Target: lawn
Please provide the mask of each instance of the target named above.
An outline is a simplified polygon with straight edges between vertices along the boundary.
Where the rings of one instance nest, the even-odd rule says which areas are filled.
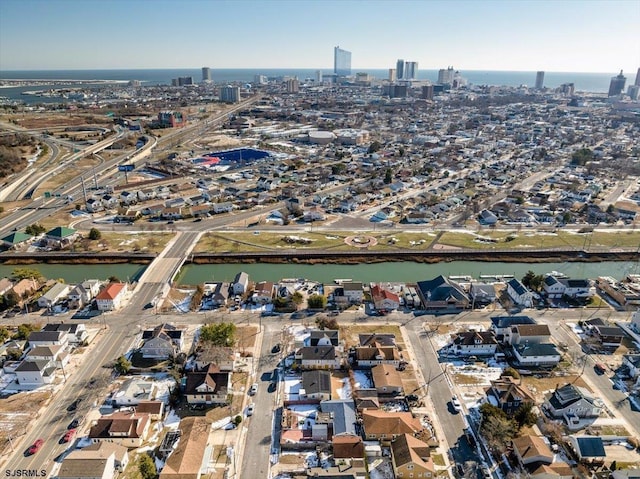
[[[123,252],[138,251],[148,253],[158,253],[162,251],[166,245],[174,236],[172,233],[123,233],[105,232],[101,231],[101,240],[89,241],[88,246],[89,251],[112,252]]]
[[[554,233],[537,233],[532,231],[522,230],[518,231],[514,229],[513,231],[496,231],[484,230],[477,232],[444,232],[438,242],[439,244],[463,248],[478,249],[546,248],[596,248],[600,247],[613,248],[636,248],[640,242],[640,232],[636,231],[614,232],[604,232],[598,231],[591,233],[581,233],[565,231],[558,231]]]
[[[78,177],[78,171],[85,171],[89,172],[92,168],[101,164],[102,160],[96,156],[94,157],[89,156],[82,158],[65,168],[64,168],[48,178],[45,182],[38,186],[33,196],[34,198],[43,195],[45,191],[53,191],[64,184]]]

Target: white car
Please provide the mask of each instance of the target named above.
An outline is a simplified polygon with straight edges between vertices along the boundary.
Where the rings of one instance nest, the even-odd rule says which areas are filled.
[[[254,404],[252,403],[250,403],[247,408],[246,415],[248,416],[252,416],[254,411]]]
[[[455,410],[459,412],[462,410],[462,407],[460,402],[457,397],[457,396],[454,395],[452,398],[451,402]]]
[[[254,395],[257,393],[258,389],[258,383],[253,383],[253,384],[250,389],[249,392],[250,395]]]

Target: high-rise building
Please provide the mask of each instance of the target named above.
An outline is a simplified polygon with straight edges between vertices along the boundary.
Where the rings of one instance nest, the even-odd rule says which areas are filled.
[[[616,96],[620,95],[624,89],[626,82],[626,78],[623,74],[622,69],[617,76],[611,78],[611,80],[608,95],[609,97]]]
[[[433,100],[434,94],[434,86],[432,85],[424,85],[426,86],[422,86],[422,98],[424,99]]]
[[[212,81],[212,79],[211,72],[209,67],[202,67],[202,82],[205,83],[205,82],[208,83]]]
[[[396,73],[396,69],[392,68],[389,69],[388,80],[390,82],[395,82],[397,78]]]
[[[178,86],[194,85],[193,77],[189,76],[185,77],[178,77]]]
[[[640,86],[638,85],[631,85],[628,87],[627,94],[631,100],[637,101],[639,99],[640,93]]]
[[[254,83],[260,85],[264,85],[268,83],[268,80],[266,76],[264,75],[257,74],[255,75],[254,76]]]
[[[338,76],[347,76],[351,75],[351,52],[341,49],[337,45],[334,49],[334,74]]]
[[[571,97],[573,96],[575,91],[575,87],[574,83],[564,83],[558,88],[559,92],[565,96]]]
[[[298,93],[299,91],[299,80],[297,79],[288,79],[286,82],[286,87],[287,93]]]
[[[412,62],[407,61],[406,63],[405,61],[404,68],[403,79],[408,80],[417,79],[418,69],[418,62],[416,62],[410,61]]]
[[[535,89],[539,90],[543,89],[544,85],[544,78],[545,72],[543,71],[539,71],[536,73],[535,88]]]
[[[440,69],[438,75],[438,84],[447,85],[452,85],[455,73],[455,72],[452,66],[451,66],[446,69]]]
[[[236,86],[225,86],[220,89],[219,97],[221,102],[230,103],[236,103],[240,101],[240,88]]]
[[[396,71],[396,75],[398,80],[405,78],[403,76],[405,67],[405,63],[403,59],[399,59],[397,60]]]
[[[639,67],[636,76],[634,85],[639,86],[640,86],[640,69]]]
[[[315,77],[315,81],[318,83],[322,83],[323,81],[323,74],[322,70],[317,70],[316,73]]]

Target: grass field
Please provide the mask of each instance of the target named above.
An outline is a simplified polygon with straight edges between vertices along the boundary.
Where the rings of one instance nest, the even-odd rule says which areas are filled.
[[[600,247],[613,248],[637,248],[640,244],[640,231],[610,232],[577,233],[566,231],[559,231],[552,233],[538,233],[531,231],[491,231],[487,230],[478,232],[444,232],[437,244],[474,249],[548,248],[596,248]]]
[[[75,162],[68,167],[64,168],[53,176],[50,177],[35,190],[33,197],[35,197],[43,195],[45,191],[54,191],[60,186],[67,182],[77,178],[80,171],[90,172],[92,167],[97,166],[102,162],[98,157],[87,156]]]

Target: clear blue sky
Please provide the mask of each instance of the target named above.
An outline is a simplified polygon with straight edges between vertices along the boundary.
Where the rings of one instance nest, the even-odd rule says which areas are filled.
[[[529,70],[592,72],[616,72],[622,68],[632,77],[640,64],[640,0],[434,1],[264,0],[260,1],[156,0],[0,0],[0,70],[37,69],[193,68],[204,66],[215,68],[333,68],[333,46],[338,45],[352,52],[352,68],[393,68],[397,58],[418,61],[420,69],[436,69],[451,65],[463,70]]]

